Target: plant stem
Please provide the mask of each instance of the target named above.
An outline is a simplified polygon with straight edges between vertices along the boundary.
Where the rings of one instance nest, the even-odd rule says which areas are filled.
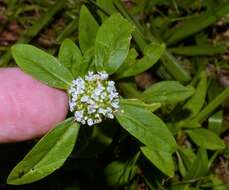
[[[215,152],[214,153],[211,157],[208,163],[208,167],[210,170],[210,168],[217,157],[221,152],[222,154],[222,150],[218,150]]]
[[[212,112],[226,100],[229,96],[229,87],[227,88],[215,98],[202,110],[194,120],[195,120],[201,123],[202,122],[210,116]]]
[[[191,79],[190,75],[187,73],[177,61],[175,57],[167,50],[165,50],[165,52],[161,59],[163,64],[165,68],[173,78],[174,78],[178,81],[184,84],[189,82]]]

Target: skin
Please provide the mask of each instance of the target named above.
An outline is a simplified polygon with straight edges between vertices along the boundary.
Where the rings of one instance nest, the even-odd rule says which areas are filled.
[[[67,94],[63,91],[50,87],[34,79],[17,68],[4,68],[0,70],[0,143],[4,143],[28,140],[41,136],[46,133],[51,129],[58,123],[65,119],[68,111],[68,99]]]

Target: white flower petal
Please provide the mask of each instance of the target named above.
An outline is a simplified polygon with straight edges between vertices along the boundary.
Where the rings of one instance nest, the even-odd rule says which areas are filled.
[[[87,122],[88,125],[91,126],[94,124],[93,120],[92,119],[88,119]]]

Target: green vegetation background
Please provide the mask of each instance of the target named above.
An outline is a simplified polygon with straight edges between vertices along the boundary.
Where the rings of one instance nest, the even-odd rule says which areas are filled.
[[[126,96],[134,97],[134,90],[143,91],[159,81],[175,80],[185,85],[190,84],[196,88],[196,93],[191,101],[186,106],[202,125],[202,129],[192,130],[182,127],[188,123],[179,122],[185,114],[180,108],[180,104],[170,104],[166,103],[158,114],[165,121],[171,125],[179,123],[178,129],[173,129],[179,149],[172,157],[175,164],[175,173],[173,177],[166,176],[145,158],[141,157],[133,168],[132,163],[136,156],[136,142],[127,134],[120,129],[114,138],[114,140],[104,151],[88,156],[77,157],[77,150],[73,153],[62,168],[43,180],[32,184],[21,186],[12,186],[6,185],[6,179],[10,171],[24,156],[36,142],[34,141],[12,144],[0,145],[0,190],[22,189],[55,190],[119,189],[154,190],[158,189],[185,190],[227,190],[229,183],[229,131],[229,103],[225,99],[228,95],[228,91],[219,97],[218,96],[223,90],[229,86],[229,54],[228,50],[229,42],[229,0],[126,0],[122,1],[116,0],[99,0],[95,1],[89,0],[0,0],[0,67],[14,66],[10,52],[9,47],[17,42],[24,43],[30,43],[47,50],[50,54],[56,54],[62,41],[67,37],[78,43],[79,36],[78,28],[80,9],[83,4],[89,9],[97,21],[101,23],[106,16],[115,12],[119,12],[135,25],[136,29],[133,35],[132,46],[136,48],[140,58],[143,53],[145,45],[151,42],[165,43],[166,50],[160,61],[145,72],[136,76],[130,81],[131,85],[120,87]],[[204,108],[210,104],[215,111],[209,115]],[[219,137],[226,145],[223,150],[219,141]],[[200,131],[207,128],[214,136],[209,135],[205,130]],[[213,101],[215,97],[218,97],[218,103]],[[169,165],[162,163],[166,170]],[[195,126],[195,123],[189,123],[190,126]],[[217,105],[223,103],[215,109],[214,105]],[[165,159],[167,155],[162,155]]]

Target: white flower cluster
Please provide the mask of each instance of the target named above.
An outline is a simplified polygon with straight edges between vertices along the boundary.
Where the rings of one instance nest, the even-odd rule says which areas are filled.
[[[119,95],[115,87],[115,82],[107,80],[109,75],[104,71],[96,73],[89,71],[87,75],[83,78],[79,77],[72,81],[72,84],[68,91],[70,98],[69,102],[70,112],[74,112],[74,116],[76,121],[82,124],[86,124],[90,126],[97,124],[101,122],[103,117],[113,119],[114,117],[113,113],[119,109]]]

